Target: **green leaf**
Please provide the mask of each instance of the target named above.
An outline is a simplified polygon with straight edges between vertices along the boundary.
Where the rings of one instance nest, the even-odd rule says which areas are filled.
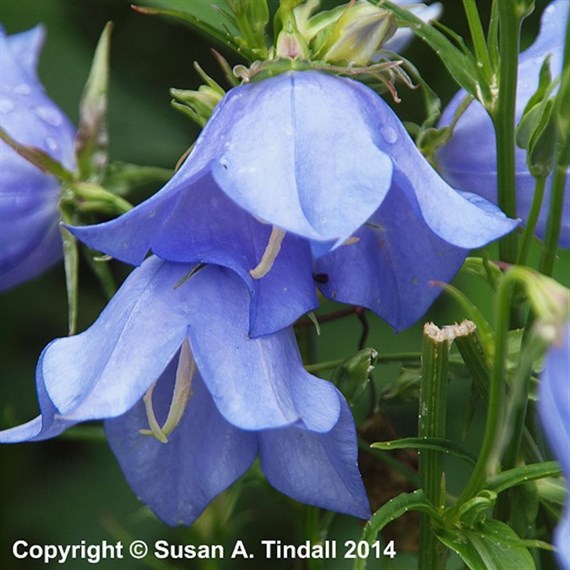
[[[349,359],[344,362],[335,370],[331,380],[345,396],[351,405],[355,403],[364,392],[370,381],[372,372],[376,364],[378,356],[378,352],[372,348],[365,348]]]
[[[528,482],[510,490],[510,504],[511,508],[510,519],[510,525],[517,534],[522,537],[527,536],[536,523],[539,509],[539,499],[537,486],[535,482]]]
[[[80,118],[75,147],[79,170],[79,176],[82,180],[101,181],[108,162],[108,156],[107,149],[109,140],[107,125],[110,40],[112,28],[110,21],[105,27],[99,40],[94,56],[91,68],[82,96],[80,104]]]
[[[425,449],[442,452],[448,455],[452,455],[464,460],[474,465],[477,459],[471,454],[463,449],[462,446],[450,440],[443,438],[425,438],[410,437],[389,441],[372,443],[371,447],[387,451],[399,449]]]
[[[550,461],[517,467],[503,472],[486,481],[485,487],[498,493],[505,491],[505,490],[530,481],[547,477],[558,477],[562,472],[559,463],[554,461]]]
[[[435,519],[439,520],[439,516],[433,507],[426,499],[423,490],[417,490],[411,493],[403,493],[392,499],[378,510],[365,525],[361,539],[372,545],[377,538],[378,533],[388,524],[406,513],[410,511],[415,511],[422,512],[429,515]],[[366,566],[366,559],[356,559],[354,566],[354,570],[363,570]]]
[[[494,520],[489,520],[472,529],[451,530],[447,529],[436,529],[436,534],[441,542],[458,554],[465,564],[472,570],[533,570],[535,566],[533,559],[525,544],[507,524]]]
[[[238,37],[239,31],[236,22],[222,9],[223,3],[219,0],[193,0],[189,2],[185,0],[153,0],[152,3],[158,7],[132,6],[135,10],[143,14],[168,16],[183,20],[194,29],[211,38],[245,58],[252,61],[256,58],[256,51],[247,47],[242,39]]]
[[[472,95],[484,104],[488,101],[481,91],[477,63],[472,53],[455,46],[445,35],[429,24],[424,22],[410,11],[385,0],[380,2],[379,6],[390,10],[396,15],[399,22],[411,28],[414,33],[429,45],[435,51],[454,79]]]

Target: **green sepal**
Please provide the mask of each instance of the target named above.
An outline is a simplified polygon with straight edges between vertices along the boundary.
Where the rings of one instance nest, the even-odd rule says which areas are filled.
[[[242,35],[248,48],[254,50],[257,57],[262,58],[266,57],[267,51],[265,31],[269,20],[269,10],[267,0],[256,0],[253,2],[250,0],[224,0],[231,11],[235,20],[237,27]]]
[[[68,170],[58,161],[54,159],[42,150],[34,146],[25,145],[18,142],[9,135],[4,129],[0,127],[0,138],[21,156],[36,167],[45,173],[53,175],[62,182],[72,182],[75,178],[74,174]]]
[[[76,331],[78,310],[78,277],[79,255],[77,242],[75,238],[65,227],[61,226],[60,229],[63,245],[63,253],[68,304],[68,332],[69,336],[74,335]]]
[[[443,438],[426,438],[410,437],[390,441],[373,443],[370,447],[387,451],[402,449],[412,449],[421,450],[423,449],[442,452],[447,455],[452,455],[474,465],[477,459],[460,445],[451,440]]]
[[[372,348],[365,348],[357,353],[352,357],[348,359],[335,370],[331,379],[332,381],[344,395],[350,404],[354,405],[363,394],[371,380],[371,375],[377,362],[378,352]]]
[[[78,167],[78,176],[81,180],[100,182],[108,162],[108,154],[107,149],[109,140],[107,124],[110,40],[112,29],[112,23],[108,22],[105,27],[97,44],[90,72],[81,97],[79,125],[75,142],[75,151]]]

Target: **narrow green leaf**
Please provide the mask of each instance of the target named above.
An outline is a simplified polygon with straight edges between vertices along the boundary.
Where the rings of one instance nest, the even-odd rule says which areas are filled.
[[[500,493],[508,489],[525,483],[529,481],[540,479],[547,477],[558,477],[562,472],[559,463],[554,461],[550,461],[517,467],[503,472],[490,479],[485,483],[485,487],[498,493]]]
[[[525,544],[507,524],[494,520],[489,520],[473,529],[452,530],[448,529],[438,529],[436,533],[440,541],[459,555],[465,564],[472,570],[535,570],[534,561]]]
[[[423,449],[436,451],[457,457],[466,461],[474,465],[477,459],[471,454],[463,449],[462,446],[448,439],[431,437],[426,439],[413,437],[389,441],[372,443],[371,447],[387,451],[399,449]]]
[[[403,493],[392,499],[378,510],[365,525],[361,539],[372,545],[377,538],[378,533],[388,524],[406,513],[410,511],[416,511],[424,513],[436,519],[440,519],[438,515],[431,504],[427,500],[422,490],[417,490],[411,493]],[[354,570],[365,570],[367,559],[356,559],[354,566]]]

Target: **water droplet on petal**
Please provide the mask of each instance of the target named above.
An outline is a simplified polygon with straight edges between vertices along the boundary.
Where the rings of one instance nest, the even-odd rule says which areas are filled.
[[[392,144],[393,144],[398,140],[398,136],[397,131],[393,128],[389,126],[386,126],[382,128],[381,132],[383,136],[387,143]]]
[[[37,116],[45,122],[52,126],[56,127],[60,126],[62,122],[62,118],[60,113],[56,110],[52,108],[48,107],[43,107],[41,106],[36,108]]]
[[[31,94],[31,87],[27,84],[23,83],[15,87],[13,90],[14,93],[20,95],[27,95]]]
[[[293,127],[290,125],[288,124],[283,127],[283,132],[287,135],[292,135],[293,133]]]
[[[4,114],[8,113],[14,109],[14,104],[11,100],[4,98],[0,98],[0,113]]]
[[[58,148],[58,144],[56,140],[54,138],[50,137],[46,137],[45,139],[45,143],[47,147],[50,151],[56,151]]]

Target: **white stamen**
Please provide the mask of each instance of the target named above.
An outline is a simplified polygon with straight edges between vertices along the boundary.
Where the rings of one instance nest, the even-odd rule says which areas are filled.
[[[275,226],[273,226],[267,247],[266,248],[258,265],[253,269],[249,271],[249,273],[253,279],[259,279],[265,276],[271,269],[280,251],[283,240],[286,234],[285,230],[283,230]]]
[[[181,347],[172,399],[166,420],[162,428],[159,424],[154,413],[152,402],[152,397],[156,384],[153,384],[146,394],[143,399],[150,429],[143,429],[139,430],[142,435],[152,435],[162,443],[168,443],[168,437],[181,421],[192,393],[191,386],[196,370],[196,365],[193,359],[188,339],[185,339]]]

